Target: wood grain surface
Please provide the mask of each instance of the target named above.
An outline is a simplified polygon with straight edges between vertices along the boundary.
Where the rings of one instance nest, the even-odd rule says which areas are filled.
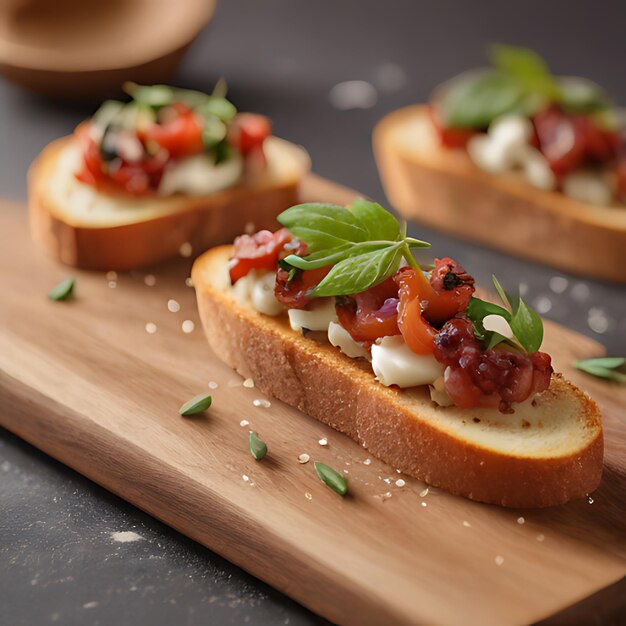
[[[626,391],[571,370],[572,360],[602,353],[596,342],[547,322],[545,348],[552,353],[557,368],[593,395],[603,409],[606,437],[606,464],[603,483],[590,499],[543,511],[513,511],[477,504],[442,493],[405,476],[406,485],[397,487],[398,474],[347,438],[278,401],[256,407],[253,400],[264,399],[255,388],[249,388],[208,349],[198,321],[193,290],[185,284],[191,261],[183,258],[148,272],[112,275],[74,271],[49,261],[29,240],[24,207],[0,203],[0,424],[132,503],[232,561],[327,618],[341,624],[524,624],[547,618],[621,580],[626,573]],[[352,494],[343,500],[323,485],[314,473],[313,459],[345,471]],[[353,193],[311,175],[303,187],[303,199],[345,202]],[[209,412],[193,418],[180,418],[178,408],[188,397],[209,390],[209,382],[217,383]],[[45,298],[49,289],[68,274],[76,276],[76,298],[58,304]],[[268,458],[256,463],[247,450],[248,428],[256,430],[269,446]],[[196,324],[192,332],[182,332],[185,319]],[[170,298],[181,306],[177,313],[167,309]],[[310,463],[297,462],[301,453],[310,454]],[[146,273],[155,276],[155,285],[146,285]],[[146,323],[156,324],[155,333],[146,332]]]

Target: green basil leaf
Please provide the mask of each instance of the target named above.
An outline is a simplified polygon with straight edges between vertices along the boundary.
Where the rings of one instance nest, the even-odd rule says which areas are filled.
[[[330,488],[341,496],[345,496],[348,491],[348,487],[346,479],[340,474],[329,466],[315,460],[314,464],[315,470],[319,478]]]
[[[543,325],[540,317],[532,308],[528,307],[520,297],[517,302],[517,306],[510,321],[510,326],[516,338],[528,353],[534,353],[539,349],[543,340]]]
[[[227,99],[213,96],[206,96],[206,100],[197,106],[196,111],[200,114],[206,117],[215,117],[223,122],[227,122],[234,118],[237,113],[236,107]]]
[[[592,81],[581,77],[560,77],[556,80],[559,91],[559,103],[566,112],[576,114],[588,114],[606,110],[611,107],[611,101],[601,87]]]
[[[593,358],[574,362],[574,367],[582,371],[591,375],[620,383],[626,383],[626,372],[618,370],[626,365],[626,358],[620,357],[602,357],[600,358]]]
[[[482,300],[478,298],[472,297],[469,302],[466,311],[468,317],[472,323],[475,336],[480,340],[490,342],[494,331],[489,331],[484,327],[483,322],[484,318],[489,315],[498,315],[502,317],[510,324],[511,314],[506,309],[496,304]]]
[[[347,258],[354,256],[371,252],[390,247],[389,243],[362,242],[355,244],[346,244],[335,248],[319,250],[303,258],[295,255],[290,255],[283,260],[288,264],[299,269],[306,270],[316,269],[337,263]]]
[[[390,213],[383,208],[380,204],[362,199],[358,199],[347,207],[360,221],[367,230],[369,239],[374,240],[378,240],[397,241],[400,237],[400,226],[396,218]]]
[[[264,458],[268,452],[268,448],[265,442],[259,438],[257,434],[251,431],[249,434],[249,450],[251,454],[255,460],[260,460]]]
[[[48,294],[48,299],[55,301],[63,301],[67,300],[73,296],[73,294],[75,283],[75,279],[72,277],[68,277],[55,286]]]
[[[527,48],[502,45],[494,45],[491,49],[491,59],[494,66],[502,72],[516,78],[525,92],[529,94],[535,94],[549,100],[555,99],[558,95],[558,88],[545,60],[537,53]]]
[[[146,106],[157,108],[165,107],[171,104],[175,101],[174,96],[174,90],[170,87],[166,85],[141,85],[127,80],[123,85],[123,90],[133,98],[137,102]]]
[[[212,400],[211,395],[205,394],[199,394],[182,405],[179,410],[180,415],[185,416],[190,416],[205,411],[211,406]]]
[[[323,297],[355,294],[363,291],[381,282],[396,272],[399,268],[403,253],[401,245],[397,244],[376,251],[347,258],[334,265],[327,276],[319,283],[311,293],[311,297]]]
[[[227,132],[227,128],[224,122],[216,117],[210,117],[205,120],[204,127],[202,131],[202,140],[205,147],[208,150],[214,149],[219,143],[225,139]]]
[[[470,128],[474,129],[487,128],[494,119],[514,110],[522,104],[524,95],[520,82],[514,76],[498,71],[481,72],[463,75],[448,83],[447,88],[442,97],[440,109],[444,125],[449,128]]]
[[[368,240],[368,233],[357,217],[352,214],[347,208],[337,205],[318,203],[306,203],[291,207],[277,217],[278,222],[289,230],[293,235],[306,243],[310,253],[326,248],[336,248],[347,243],[362,242]]]

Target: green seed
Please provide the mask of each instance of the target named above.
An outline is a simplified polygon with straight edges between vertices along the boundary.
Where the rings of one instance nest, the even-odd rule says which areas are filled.
[[[48,294],[48,298],[54,301],[64,301],[70,298],[73,294],[74,287],[75,281],[73,277],[69,277],[64,280],[55,286]]]
[[[348,487],[347,482],[344,477],[335,470],[328,466],[320,462],[316,461],[314,465],[317,474],[322,481],[335,492],[344,497],[348,491]]]
[[[260,460],[264,458],[267,454],[268,448],[265,442],[259,438],[257,434],[253,432],[249,432],[249,449],[251,454],[256,460]]]
[[[212,400],[211,395],[199,394],[188,401],[180,407],[179,412],[181,416],[190,416],[205,411],[211,406]]]

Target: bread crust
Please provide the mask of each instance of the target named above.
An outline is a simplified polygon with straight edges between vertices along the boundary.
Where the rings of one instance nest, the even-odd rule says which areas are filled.
[[[49,143],[33,163],[28,171],[28,201],[31,229],[34,239],[52,256],[69,265],[85,269],[125,271],[152,265],[177,255],[181,245],[190,242],[194,251],[202,251],[212,246],[230,241],[244,230],[247,224],[253,224],[256,230],[275,227],[275,215],[299,201],[299,178],[278,183],[269,181],[253,188],[242,186],[229,189],[207,196],[179,196],[160,200],[172,204],[172,213],[153,219],[110,227],[87,227],[69,223],[63,219],[62,214],[50,201],[46,192],[55,163],[62,151],[73,141],[73,137],[64,137]],[[308,161],[302,152],[302,177],[308,169]]]
[[[227,260],[230,248],[225,246],[207,252],[195,262],[192,274],[202,323],[211,348],[220,358],[243,375],[252,377],[260,391],[278,398],[352,438],[379,458],[405,473],[449,492],[475,500],[510,507],[547,507],[585,496],[596,488],[601,479],[603,458],[603,438],[599,408],[589,397],[560,376],[554,376],[551,389],[555,393],[573,394],[580,400],[586,419],[586,428],[592,429],[594,436],[586,447],[569,456],[536,458],[508,455],[473,444],[449,434],[416,415],[414,407],[430,402],[426,389],[419,391],[417,397],[409,397],[401,390],[384,386],[374,380],[369,364],[346,357],[333,347],[317,343],[292,331],[284,319],[264,316],[232,299],[228,292],[215,287],[204,279],[209,268],[213,272]]]
[[[431,129],[426,106],[416,105],[393,112],[378,123],[373,133],[373,147],[380,174],[387,196],[395,208],[405,216],[458,236],[474,240],[505,251],[578,274],[626,283],[626,210],[625,206],[599,207],[571,199],[559,192],[545,191],[531,187],[518,173],[493,175],[480,170],[463,150],[449,150],[439,146]],[[428,124],[430,132],[418,133],[419,139],[411,143],[403,140],[418,124]]]

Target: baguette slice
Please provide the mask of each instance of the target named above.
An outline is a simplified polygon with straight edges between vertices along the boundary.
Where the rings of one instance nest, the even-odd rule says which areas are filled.
[[[559,192],[542,190],[532,187],[516,172],[493,175],[480,170],[463,150],[452,150],[441,147],[425,106],[416,105],[395,111],[383,119],[374,130],[373,139],[374,152],[386,194],[393,206],[403,215],[455,235],[477,241],[511,253],[579,274],[626,283],[626,209],[624,205],[596,206],[571,199]]]
[[[105,195],[75,180],[73,173],[77,170],[81,158],[76,140],[72,137],[64,137],[49,144],[30,167],[28,179],[28,195],[31,227],[34,238],[52,255],[68,265],[97,270],[127,270],[156,263],[176,255],[181,245],[190,242],[193,250],[202,251],[213,245],[230,241],[252,223],[255,230],[275,227],[275,216],[281,211],[298,202],[298,183],[310,168],[308,154],[300,147],[275,137],[268,138],[265,145],[269,168],[257,181],[204,196],[188,196],[180,194],[171,197],[142,199]]]
[[[603,438],[600,414],[597,406],[589,397],[559,375],[554,375],[550,388],[532,400],[516,406],[515,414],[505,415],[494,409],[461,410],[455,407],[440,408],[431,402],[427,387],[404,390],[386,387],[376,381],[368,362],[347,358],[329,343],[315,341],[291,330],[286,316],[270,317],[262,315],[234,298],[229,282],[227,264],[232,247],[223,246],[209,251],[196,260],[192,272],[202,323],[212,350],[243,376],[252,377],[260,390],[279,399],[346,434],[393,467],[452,493],[478,501],[512,507],[547,507],[585,496],[596,488],[601,478],[603,458]]]

